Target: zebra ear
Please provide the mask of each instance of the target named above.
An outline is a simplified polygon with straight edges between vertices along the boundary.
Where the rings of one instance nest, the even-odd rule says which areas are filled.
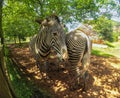
[[[48,25],[48,22],[47,21],[49,20],[45,19],[43,20],[41,19],[36,19],[35,21],[40,24],[46,26]]]
[[[48,19],[44,19],[41,24],[45,26],[48,26]]]
[[[49,18],[46,18],[48,27],[49,26],[53,25],[56,20],[60,24],[60,20],[59,20],[59,17],[57,15],[51,15],[50,18],[53,18],[50,21]],[[53,20],[54,19],[54,20]]]
[[[56,19],[59,24],[60,22],[60,21],[59,17],[55,14],[50,15]]]
[[[55,23],[52,21],[51,21],[47,22],[48,27],[49,26],[51,26]]]

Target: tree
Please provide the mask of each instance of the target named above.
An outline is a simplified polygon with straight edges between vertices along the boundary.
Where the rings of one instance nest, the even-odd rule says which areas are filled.
[[[2,10],[3,0],[0,0],[0,32],[1,44],[4,44],[4,39],[2,29]]]
[[[20,0],[5,0],[3,8],[3,30],[6,38],[8,37],[11,39],[16,39],[16,38],[20,40],[24,39],[25,37],[33,35],[38,32],[38,24],[37,24],[34,22],[35,18],[43,18],[53,13],[57,14],[60,18],[62,22],[62,23],[67,24],[72,22],[75,21],[81,22],[85,20],[96,19],[100,16],[105,16],[109,19],[111,19],[112,15],[113,14],[109,12],[112,10],[113,11],[119,12],[119,6],[117,2],[115,2],[119,0]],[[101,10],[101,9],[103,10],[104,9],[103,13]]]
[[[21,0],[23,1],[17,0],[11,0],[12,3],[17,2],[21,3],[21,1],[24,5],[25,3],[27,7],[32,9],[30,10],[33,11],[36,13],[36,16],[41,16],[43,18],[51,14],[51,13],[55,13],[62,18],[64,22],[70,22],[68,21],[78,20],[80,21],[90,17],[92,17],[96,15],[96,11],[97,12],[99,11],[98,7],[99,8],[94,1],[95,0]]]
[[[85,21],[85,23],[88,22],[87,23],[92,25],[94,30],[95,30],[102,39],[107,40],[112,42],[113,40],[114,42],[113,29],[113,21],[104,16],[101,16],[95,20],[87,21]]]
[[[12,1],[8,1],[7,3],[6,1],[7,5],[4,5],[3,10],[3,29],[5,33],[5,37],[10,39],[14,39],[15,43],[18,38],[20,43],[21,41],[22,40],[26,38],[24,37],[30,36],[36,33],[37,29],[37,23],[36,25],[34,21],[35,19],[35,13],[31,11],[27,11],[29,10],[26,4],[25,4],[21,2],[15,2],[13,3]]]

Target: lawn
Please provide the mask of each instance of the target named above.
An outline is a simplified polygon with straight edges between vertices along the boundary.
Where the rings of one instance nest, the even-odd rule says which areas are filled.
[[[92,50],[92,54],[99,56],[108,57],[114,56],[115,57],[120,58],[120,42],[113,42],[115,43],[110,43],[112,44],[107,47],[109,48],[103,48],[93,47]],[[112,47],[111,48],[111,46],[112,46]]]
[[[93,47],[92,50],[92,55],[101,56],[102,57],[106,57],[106,59],[109,58],[113,58],[120,61],[120,42],[116,42],[112,43],[109,43],[108,47],[107,48],[103,48]],[[113,62],[115,63],[111,62],[110,62],[112,66],[119,68],[120,68],[120,62]],[[112,46],[112,47],[111,48],[111,46]]]

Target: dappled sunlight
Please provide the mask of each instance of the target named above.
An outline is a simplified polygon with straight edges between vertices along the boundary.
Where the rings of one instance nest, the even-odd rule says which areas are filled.
[[[91,63],[90,67],[89,72],[90,73],[89,78],[87,81],[87,91],[85,92],[81,92],[81,88],[78,88],[80,89],[74,91],[70,91],[69,86],[69,84],[70,80],[68,76],[69,76],[67,68],[65,66],[61,65],[63,67],[60,67],[59,72],[55,65],[51,63],[50,68],[50,70],[47,75],[49,76],[49,80],[45,79],[46,73],[42,71],[44,78],[43,80],[40,72],[35,64],[35,61],[29,53],[29,51],[28,46],[20,48],[16,47],[10,46],[11,54],[14,59],[15,57],[15,60],[18,66],[22,73],[24,73],[23,77],[27,77],[29,79],[27,80],[33,81],[35,85],[39,88],[42,88],[49,92],[56,98],[56,97],[61,98],[119,98],[120,94],[120,59],[119,59],[115,57],[110,57],[108,58],[99,56],[99,57],[92,55],[91,58]],[[54,63],[56,62],[55,60]],[[117,65],[119,66],[116,66]]]
[[[116,63],[111,63],[110,65],[114,67],[115,68],[120,69],[120,64]]]
[[[54,89],[55,93],[60,92],[62,92],[66,90],[65,83],[62,83],[62,81],[56,80],[55,83],[52,88]]]
[[[93,85],[95,85],[100,86],[101,84],[101,79],[96,77],[94,77],[95,81]]]

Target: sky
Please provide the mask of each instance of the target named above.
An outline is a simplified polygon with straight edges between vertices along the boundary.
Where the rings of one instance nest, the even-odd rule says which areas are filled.
[[[74,22],[66,24],[67,28],[68,28],[68,32],[72,31],[73,30],[74,30],[82,25],[81,23],[77,22]],[[120,22],[120,17],[114,17],[116,16],[112,17],[112,20],[119,22]]]
[[[67,28],[68,26],[68,30],[69,32],[79,27],[80,25],[81,27],[81,23],[77,22],[73,22],[71,23],[66,24]]]
[[[118,22],[120,22],[120,17],[114,17],[116,16],[112,17],[112,20],[114,20]]]
[[[120,22],[120,17],[118,15],[116,10],[114,9],[110,10],[108,5],[107,9],[103,8],[100,8],[100,13],[105,13],[107,10],[110,11],[111,15],[112,13],[112,20],[119,22]],[[71,31],[77,28],[82,24],[78,22],[73,22],[71,23],[66,24],[67,28],[68,26],[68,31]],[[115,1],[117,5],[116,5],[117,7],[120,3],[120,0],[115,0]],[[95,0],[95,1],[96,1],[97,0]]]
[[[82,25],[80,22],[74,22],[66,24],[67,28],[68,28],[68,32],[69,32],[77,28]],[[113,14],[112,20],[119,22],[120,22],[120,17],[115,16],[115,14],[117,13],[113,12],[114,16]]]

